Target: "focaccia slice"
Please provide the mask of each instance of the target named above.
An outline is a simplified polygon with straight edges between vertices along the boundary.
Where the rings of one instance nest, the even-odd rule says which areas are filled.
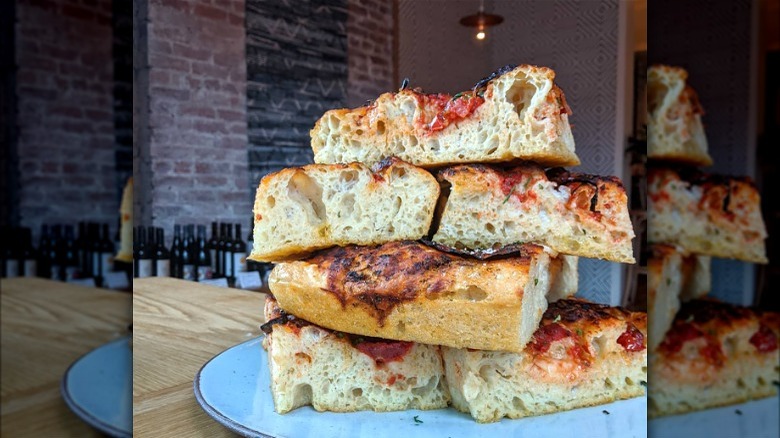
[[[753,399],[768,397],[777,393],[777,389],[773,383],[780,379],[780,356],[778,348],[778,335],[780,331],[780,314],[773,312],[763,312],[749,308],[707,299],[691,301],[683,304],[664,340],[655,352],[651,352],[648,414],[652,417],[681,413],[738,403]]]
[[[443,365],[438,347],[414,343],[361,337],[325,329],[309,323],[283,311],[271,295],[266,300],[263,347],[267,350],[273,400],[277,412],[283,414],[305,405],[311,405],[318,411],[351,412],[364,410],[393,411],[412,409],[438,409],[447,407],[450,399],[443,373]]]
[[[424,169],[390,158],[371,169],[359,163],[340,165],[311,165],[287,169],[265,176],[257,189],[254,207],[254,245],[249,259],[264,262],[274,262],[302,257],[319,249],[350,244],[370,245],[399,240],[417,240],[428,234],[440,189],[434,177]]]
[[[647,314],[566,298],[551,304],[532,340],[521,353],[479,351],[468,349],[442,348],[446,377],[454,408],[469,413],[480,423],[499,421],[503,417],[520,418],[606,403],[616,400],[644,395],[647,376],[647,359],[645,342]]]
[[[651,167],[648,171],[648,242],[669,244],[678,246],[688,253],[717,257],[737,259],[757,263],[767,263],[764,241],[767,235],[761,212],[760,193],[749,178],[706,174],[692,168],[659,168]]]
[[[457,248],[486,249],[519,243],[532,243],[548,246],[558,253],[634,264],[632,241],[634,233],[628,212],[625,189],[619,179],[569,172],[560,168],[547,170],[530,162],[506,170],[480,164],[455,166],[438,171],[437,176],[443,186],[441,221],[432,241]]]
[[[661,343],[672,324],[682,302],[688,301],[699,298],[709,293],[711,286],[710,257],[684,253],[678,248],[669,245],[651,244],[649,251],[650,255],[648,259],[648,293],[647,300],[649,319],[648,345],[651,352]]]
[[[558,259],[553,259],[539,246],[525,246],[518,255],[482,261],[440,251],[417,242],[403,241],[372,247],[342,247],[325,250],[306,260],[277,264],[269,276],[269,287],[282,308],[308,321],[330,329],[372,337],[487,350],[521,351],[533,334],[547,306],[546,295],[554,279],[554,273],[560,270]]]
[[[684,281],[683,266],[683,255],[673,247],[668,245],[651,245],[649,250],[650,254],[647,265],[648,269],[648,282],[647,305],[649,318],[648,337],[648,347],[652,352],[662,342],[666,333],[669,329],[680,307],[680,296]]]
[[[547,166],[574,166],[579,164],[568,118],[571,113],[562,91],[554,82],[555,73],[550,68],[522,65],[504,67],[481,81],[471,90],[451,96],[447,94],[425,94],[416,90],[402,89],[397,92],[382,94],[370,105],[354,109],[337,109],[326,112],[316,123],[310,134],[315,163],[344,163],[356,161],[372,164],[393,156],[423,167],[472,162],[502,162],[520,159],[535,161]]]
[[[648,159],[677,161],[700,166],[711,166],[713,162],[708,152],[708,146],[701,119],[704,112],[700,104],[696,93],[686,82],[688,74],[683,68],[655,64],[648,69],[647,85],[648,119]]]

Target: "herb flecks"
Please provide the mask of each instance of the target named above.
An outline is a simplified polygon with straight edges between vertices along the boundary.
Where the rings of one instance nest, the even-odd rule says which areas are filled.
[[[420,424],[421,424],[425,423],[417,417],[420,417],[416,415],[413,418],[415,425],[416,426]]]
[[[602,413],[606,415],[610,415],[610,412],[606,410],[602,410]]]
[[[510,190],[508,194],[506,196],[502,203],[503,204],[507,203],[514,191],[515,187],[513,186]]]

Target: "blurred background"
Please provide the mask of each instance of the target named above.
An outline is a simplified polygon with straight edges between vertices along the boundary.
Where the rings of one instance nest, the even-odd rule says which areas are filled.
[[[470,88],[475,82],[505,64],[529,63],[552,67],[574,113],[571,120],[582,172],[621,177],[631,194],[637,254],[641,253],[644,203],[641,199],[644,95],[642,89],[646,56],[646,2],[613,0],[577,2],[534,0],[519,2],[492,0],[383,1],[369,0],[272,1],[268,0],[129,2],[62,0],[5,2],[3,16],[16,18],[16,27],[3,26],[15,49],[4,52],[3,112],[4,169],[2,215],[3,225],[30,227],[33,247],[42,244],[43,225],[62,224],[59,241],[65,239],[65,223],[74,226],[73,239],[79,239],[78,222],[106,223],[115,249],[119,244],[119,203],[133,163],[133,220],[136,227],[135,276],[168,275],[204,280],[224,277],[235,286],[241,270],[265,274],[268,267],[246,262],[239,254],[250,248],[251,210],[256,187],[264,174],[286,167],[312,163],[308,132],[326,109],[359,106],[385,92],[398,88],[404,78],[428,92],[455,92]],[[598,302],[643,307],[644,268],[592,260],[580,260],[580,294]],[[501,18],[500,23],[466,27],[460,21],[481,11]],[[170,260],[170,267],[157,269],[157,254]],[[93,267],[83,265],[81,277],[89,277]],[[178,224],[180,239],[173,239]],[[87,223],[84,234],[91,240]]]
[[[780,278],[780,208],[773,180],[779,169],[774,153],[780,141],[780,0],[770,0],[714,2],[696,0],[683,2],[660,0],[649,9],[648,22],[651,26],[648,39],[650,64],[661,63],[683,67],[689,72],[688,82],[697,92],[705,113],[702,117],[714,165],[703,171],[737,176],[744,175],[752,177],[759,187],[762,198],[762,210],[768,233],[767,248],[768,266],[715,258],[712,259],[712,295],[725,301],[745,305],[757,304],[766,309],[780,310],[780,297],[773,290]]]
[[[3,276],[36,276],[101,285],[105,273],[114,270],[113,256],[119,241],[120,203],[124,188],[132,174],[132,2],[103,0],[87,2],[71,1],[4,1],[0,7],[3,24],[1,115],[0,131],[3,173],[0,213],[3,229]],[[105,253],[105,267],[92,262],[92,253]],[[129,290],[129,281],[115,283],[116,289]]]

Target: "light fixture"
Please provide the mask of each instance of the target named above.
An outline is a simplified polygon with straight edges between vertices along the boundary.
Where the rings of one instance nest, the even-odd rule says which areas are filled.
[[[484,0],[481,0],[480,7],[478,13],[464,17],[460,20],[460,24],[465,26],[477,28],[476,38],[479,40],[484,40],[486,36],[485,28],[492,26],[497,25],[503,22],[503,17],[498,15],[484,13]]]

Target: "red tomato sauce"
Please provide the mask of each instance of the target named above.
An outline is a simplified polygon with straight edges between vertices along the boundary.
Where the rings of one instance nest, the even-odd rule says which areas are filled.
[[[750,338],[749,342],[756,347],[757,350],[763,353],[770,352],[778,349],[778,342],[776,334],[772,330],[762,324],[758,331]]]
[[[390,362],[402,360],[412,347],[412,343],[403,341],[363,341],[354,346],[358,350],[372,358],[379,365]]]
[[[645,350],[644,334],[634,326],[632,324],[628,324],[626,331],[621,334],[617,339],[617,343],[621,345],[626,351],[636,352]]]

